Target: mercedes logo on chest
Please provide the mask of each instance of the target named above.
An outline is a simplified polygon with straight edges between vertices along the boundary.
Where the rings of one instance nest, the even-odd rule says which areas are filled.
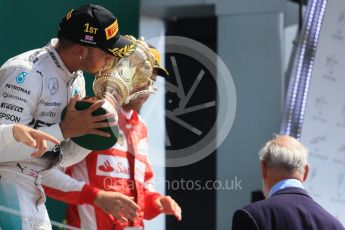
[[[56,78],[50,78],[48,84],[48,88],[51,94],[52,95],[53,95],[58,91],[59,87],[58,82]]]

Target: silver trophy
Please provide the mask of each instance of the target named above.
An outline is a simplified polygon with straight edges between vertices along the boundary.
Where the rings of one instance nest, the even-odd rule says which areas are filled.
[[[151,94],[157,91],[153,84],[153,82],[150,78],[152,74],[153,68],[155,62],[148,46],[142,39],[135,39],[133,36],[125,36],[132,41],[135,45],[130,47],[132,54],[125,56],[120,59],[116,59],[109,63],[96,74],[93,84],[93,89],[95,96],[84,98],[76,103],[76,109],[81,110],[86,109],[101,98],[105,98],[107,94],[113,95],[118,106],[123,105],[136,98],[146,94]],[[111,136],[110,138],[91,134],[78,137],[70,138],[77,144],[87,149],[94,150],[102,150],[110,148],[116,143],[119,133],[118,126],[101,128],[102,131],[108,132]],[[94,112],[94,115],[99,115],[111,112],[116,114],[116,110],[106,99],[106,103],[100,108]]]
[[[106,92],[112,94],[120,105],[126,104],[130,101],[144,94],[151,94],[157,91],[153,84],[153,82],[150,78],[152,74],[154,63],[154,58],[147,43],[142,40],[144,39],[137,39],[128,35],[124,35],[129,39],[136,44],[136,48],[132,54],[119,60],[115,60],[107,65],[100,71],[96,74],[96,78],[93,84],[93,91],[97,97],[103,98]]]

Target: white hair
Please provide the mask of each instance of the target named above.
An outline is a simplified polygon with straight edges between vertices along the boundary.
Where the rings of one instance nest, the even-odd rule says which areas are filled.
[[[306,148],[298,141],[294,138],[286,136],[277,136],[276,138],[267,142],[264,147],[260,150],[259,155],[260,160],[267,162],[267,166],[270,167],[280,168],[284,169],[290,173],[298,172],[303,174],[307,163],[308,152]]]

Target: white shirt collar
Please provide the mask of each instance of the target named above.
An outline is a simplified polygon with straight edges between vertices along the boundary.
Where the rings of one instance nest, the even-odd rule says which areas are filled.
[[[271,188],[268,195],[270,197],[276,192],[282,189],[290,187],[304,188],[302,182],[296,179],[287,179],[280,181],[271,187]]]

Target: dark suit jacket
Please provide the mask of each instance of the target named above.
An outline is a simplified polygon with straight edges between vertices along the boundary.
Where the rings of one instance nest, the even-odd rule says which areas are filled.
[[[281,189],[275,193],[268,199],[256,202],[236,211],[233,217],[232,229],[235,230],[303,230],[343,230],[344,228],[341,223],[318,204],[309,196],[305,190],[300,188],[291,187],[289,188]]]

